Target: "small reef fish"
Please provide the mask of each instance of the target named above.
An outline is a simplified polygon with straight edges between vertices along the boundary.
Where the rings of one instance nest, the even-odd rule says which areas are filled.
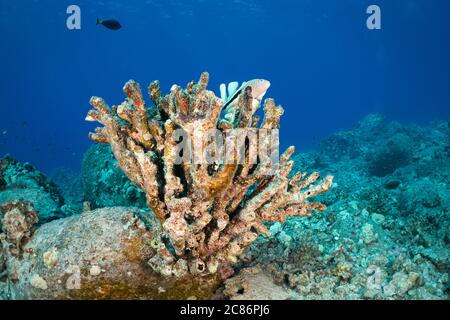
[[[122,28],[122,27],[119,21],[113,19],[101,20],[97,18],[96,26],[100,24],[111,30],[118,30]]]
[[[243,83],[239,88],[239,82],[232,82],[228,84],[228,88],[223,82],[220,86],[220,95],[223,102],[224,100],[224,104],[222,107],[222,111],[224,111],[224,119],[230,123],[232,123],[235,121],[238,98],[244,89],[249,86],[252,88],[252,99],[253,97],[252,105],[253,111],[256,111],[259,107],[262,99],[265,94],[270,86],[270,82],[268,80],[260,79],[254,79]]]
[[[253,99],[257,100],[256,102],[259,104],[270,86],[270,82],[268,80],[260,79],[255,79],[245,82],[238,88],[239,85],[238,82],[232,82],[228,84],[228,88],[226,88],[225,84],[223,82],[220,86],[220,92],[221,98],[224,102],[223,109],[226,109],[230,105],[236,102],[239,95],[243,89],[249,86],[252,88],[252,93]],[[229,90],[227,95],[227,89]]]

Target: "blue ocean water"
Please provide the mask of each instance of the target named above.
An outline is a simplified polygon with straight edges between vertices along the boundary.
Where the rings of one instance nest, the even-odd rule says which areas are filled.
[[[96,1],[0,0],[0,300],[7,299],[309,299],[448,299],[450,295],[450,4],[449,0],[111,0]],[[85,121],[91,96],[102,96],[110,106],[124,101],[123,85],[131,78],[139,82],[144,93],[151,81],[158,79],[165,95],[174,83],[183,87],[206,70],[210,74],[209,88],[219,96],[219,84],[261,78],[272,82],[266,95],[284,107],[280,136],[282,151],[292,144],[298,149],[274,176],[261,176],[265,169],[227,166],[212,178],[213,166],[176,166],[168,159],[170,147],[159,148],[170,127],[161,135],[130,131],[126,122],[118,121],[120,134],[109,131],[114,151],[109,145],[92,143],[87,134],[100,124]],[[80,30],[67,28],[68,8],[75,6],[81,10]],[[367,24],[372,4],[380,8],[380,29],[371,30]],[[167,113],[148,111],[149,118],[162,130]],[[115,18],[123,27],[112,31],[98,21]],[[210,98],[194,85],[191,102]],[[267,82],[252,82],[253,94]],[[139,101],[133,99],[134,110],[139,110]],[[181,127],[182,117],[172,120]],[[159,100],[158,107],[163,111],[166,106]],[[220,282],[207,280],[220,275]],[[148,157],[140,157],[141,146]],[[139,123],[130,124],[139,130]]]
[[[1,116],[0,121],[0,156],[8,153],[21,161],[29,161],[46,173],[59,166],[79,168],[84,151],[92,144],[86,134],[95,126],[84,121],[91,95],[103,96],[111,105],[123,101],[122,85],[129,79],[136,79],[144,89],[154,79],[160,80],[165,93],[173,83],[183,85],[205,71],[211,74],[210,88],[218,92],[220,82],[241,81],[256,78],[267,78],[272,84],[267,96],[275,98],[285,109],[281,130],[282,146],[295,145],[301,152],[315,147],[322,138],[336,131],[350,128],[368,113],[379,112],[396,121],[424,123],[436,119],[447,120],[450,115],[450,19],[450,2],[445,0],[405,0],[387,1],[343,0],[279,0],[219,0],[215,1],[195,0],[125,0],[85,1],[16,0],[0,2],[0,71]],[[368,30],[366,26],[366,10],[369,4],[379,4],[382,14],[382,30]],[[76,3],[81,9],[81,30],[68,30],[66,26],[66,7]],[[120,31],[112,31],[95,24],[97,18],[116,18],[124,25]]]

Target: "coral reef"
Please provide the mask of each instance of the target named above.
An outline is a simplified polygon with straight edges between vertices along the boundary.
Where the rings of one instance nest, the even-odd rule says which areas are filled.
[[[249,148],[250,144],[243,143],[245,150],[241,155],[246,161],[240,163],[237,158],[232,162],[188,161],[177,163],[179,141],[174,135],[178,129],[196,146],[205,147],[204,137],[214,128],[222,134],[231,129],[241,129],[245,139],[250,129],[274,130],[278,128],[283,109],[268,98],[264,103],[264,119],[259,127],[256,112],[263,94],[257,85],[265,82],[258,80],[252,81],[241,87],[236,99],[224,109],[225,101],[217,98],[213,92],[206,89],[210,76],[204,72],[197,83],[191,81],[184,90],[175,84],[168,95],[162,96],[157,80],[149,86],[149,94],[155,106],[147,109],[139,85],[131,80],[123,87],[127,98],[121,105],[109,108],[101,98],[93,97],[90,104],[95,108],[90,110],[86,120],[99,122],[104,126],[89,135],[92,141],[109,144],[120,167],[131,181],[144,191],[148,206],[156,213],[168,242],[162,239],[158,253],[148,262],[153,268],[165,276],[173,275],[180,277],[186,274],[216,274],[229,275],[231,266],[238,261],[238,256],[261,234],[270,235],[263,221],[283,221],[289,216],[306,216],[313,211],[326,209],[321,203],[309,203],[308,199],[329,190],[332,184],[332,176],[328,176],[318,184],[314,184],[319,178],[318,172],[309,175],[299,172],[288,179],[294,162],[289,160],[295,149],[291,147],[281,156],[279,166],[273,174],[268,173],[273,168],[257,159],[257,149],[278,147],[269,144],[269,137],[260,138],[258,148]]]
[[[83,167],[84,192],[80,192],[80,179],[76,173],[63,170],[53,173],[53,182],[28,164],[22,164],[8,156],[0,161],[0,299],[328,299],[449,299],[450,237],[450,123],[442,121],[423,126],[386,122],[380,114],[369,115],[352,130],[336,133],[321,142],[319,151],[292,155],[292,147],[281,158],[281,165],[272,176],[257,176],[260,162],[250,168],[238,163],[229,177],[225,166],[196,167],[174,164],[168,153],[174,145],[168,132],[179,126],[195,136],[195,128],[211,125],[205,115],[223,102],[206,89],[206,74],[198,83],[191,83],[185,91],[174,85],[170,94],[162,98],[156,82],[149,89],[156,106],[145,109],[135,82],[126,83],[125,91],[129,97],[122,105],[109,109],[96,97],[93,102],[100,111],[90,111],[90,119],[98,118],[106,127],[97,130],[94,140],[111,144],[95,144],[86,154]],[[244,85],[234,104],[229,105],[215,123],[219,129],[235,127],[245,118],[250,128],[257,126],[256,118],[249,120],[250,115],[240,115],[237,110],[256,110],[258,103]],[[327,212],[304,219],[305,209],[324,209],[322,205],[300,201],[295,204],[295,212],[285,212],[284,202],[295,190],[297,195],[312,196],[328,207]],[[269,99],[266,103],[266,122],[277,128],[282,110]],[[318,179],[318,174],[306,176],[304,172],[320,171],[335,177],[334,186],[329,192],[315,194],[331,187],[331,178],[318,185],[309,184]],[[149,134],[142,142],[142,119],[147,119]],[[249,211],[249,206],[260,200],[265,204]],[[222,184],[211,184],[224,171]],[[91,211],[90,207],[117,206],[109,207]],[[179,110],[185,115],[178,120]],[[146,201],[154,211],[148,211]]]
[[[258,239],[243,257],[245,266],[257,266],[270,273],[276,284],[295,291],[298,299],[448,299],[450,260],[449,252],[450,216],[450,192],[448,183],[450,176],[450,128],[448,122],[437,122],[425,127],[387,122],[379,115],[369,115],[353,130],[337,133],[325,140],[318,152],[295,155],[296,167],[334,174],[337,187],[320,196],[319,200],[328,206],[325,218],[317,214],[309,219],[290,218],[284,225],[276,223],[269,227],[275,237]],[[393,137],[399,137],[410,144],[399,148],[411,154],[408,161],[398,163],[382,175],[373,174],[373,160],[367,155],[378,154],[381,146],[388,146]],[[395,162],[399,155],[395,155],[393,159],[386,160]],[[391,151],[383,154],[396,154]]]
[[[82,179],[84,190],[84,201],[88,201],[92,209],[105,207],[124,206],[128,206],[146,208],[146,203],[145,194],[130,181],[119,167],[109,145],[99,144],[96,143],[88,149],[83,158],[82,169]]]
[[[383,141],[378,145],[369,151],[366,155],[368,165],[369,173],[376,176],[385,176],[393,172],[397,169],[408,164],[412,156],[412,141],[410,137],[403,133],[397,133],[386,141]]]
[[[65,216],[69,213],[64,211],[64,200],[56,184],[50,179],[37,170],[30,163],[21,163],[9,156],[0,159],[0,179],[1,183],[0,192],[0,204],[22,199],[31,203],[39,218],[39,222],[44,223]]]

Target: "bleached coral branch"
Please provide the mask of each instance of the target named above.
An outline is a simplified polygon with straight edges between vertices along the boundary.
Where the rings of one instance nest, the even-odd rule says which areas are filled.
[[[266,148],[279,148],[267,132],[278,129],[283,108],[276,105],[273,99],[266,99],[264,103],[264,119],[258,128],[259,118],[255,113],[268,86],[267,81],[255,80],[246,83],[237,91],[237,85],[231,86],[235,95],[226,102],[207,89],[209,73],[203,73],[198,82],[190,82],[184,90],[175,84],[168,95],[162,96],[158,81],[152,82],[148,89],[149,94],[154,106],[147,108],[138,84],[131,79],[123,88],[127,98],[120,106],[108,107],[102,98],[93,97],[90,104],[95,108],[88,112],[87,120],[100,122],[103,126],[89,135],[93,141],[110,144],[118,163],[129,179],[145,192],[148,204],[157,216],[169,241],[159,240],[158,253],[148,262],[153,268],[163,274],[180,276],[188,272],[196,274],[214,273],[228,269],[248,245],[260,234],[271,235],[264,225],[264,221],[283,221],[289,216],[308,216],[312,211],[325,209],[324,205],[307,201],[312,197],[329,190],[332,184],[331,176],[314,185],[319,178],[318,172],[309,176],[300,172],[289,178],[294,162],[289,160],[294,151],[292,146],[281,155],[277,170],[261,160],[260,150]],[[234,137],[243,141],[242,163],[235,156],[231,162],[218,161],[211,163],[196,160],[177,162],[180,153],[176,133],[181,129],[183,138],[193,142],[183,150],[183,157],[187,157],[193,149],[207,147],[204,138],[213,129],[224,134],[230,130],[243,130],[243,136]],[[237,155],[236,149],[216,148],[213,154],[223,152],[229,157]],[[249,142],[251,132],[257,131],[258,145]],[[222,96],[227,95],[222,85]]]

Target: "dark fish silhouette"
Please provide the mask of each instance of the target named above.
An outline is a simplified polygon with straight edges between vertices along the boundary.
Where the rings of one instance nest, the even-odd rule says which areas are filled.
[[[111,30],[118,30],[122,27],[119,21],[112,19],[105,20],[101,20],[97,18],[96,26],[100,24]]]

